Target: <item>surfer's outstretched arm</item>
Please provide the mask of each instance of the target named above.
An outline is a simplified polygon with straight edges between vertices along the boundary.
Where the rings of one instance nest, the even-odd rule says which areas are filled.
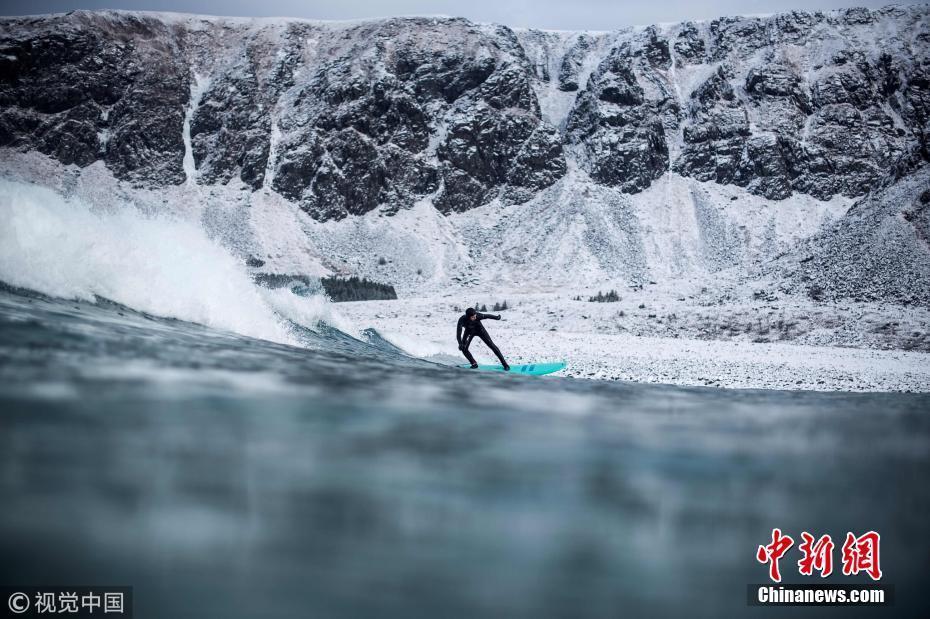
[[[477,315],[477,319],[480,320],[485,319],[500,320],[502,315],[498,314],[498,315],[478,313]]]

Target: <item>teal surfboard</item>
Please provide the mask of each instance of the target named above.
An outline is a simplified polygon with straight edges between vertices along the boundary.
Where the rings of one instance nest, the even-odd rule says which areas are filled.
[[[508,373],[513,374],[541,376],[555,372],[565,368],[566,362],[545,362],[541,363],[516,365],[511,365]],[[500,372],[504,371],[502,365],[479,365],[478,370]],[[462,365],[461,368],[470,368],[470,365]]]

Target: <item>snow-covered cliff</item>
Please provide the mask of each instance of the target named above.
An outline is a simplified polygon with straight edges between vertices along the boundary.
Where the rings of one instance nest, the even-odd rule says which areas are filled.
[[[913,6],[747,17],[582,33],[518,30],[453,18],[402,18],[355,22],[218,18],[156,13],[88,12],[0,20],[0,157],[18,171],[37,151],[65,166],[74,177],[103,166],[124,191],[141,192],[133,198],[155,204],[157,193],[222,203],[242,220],[246,208],[300,208],[301,258],[254,230],[232,243],[244,255],[254,255],[278,268],[312,262],[323,271],[371,275],[413,290],[431,284],[488,282],[500,277],[581,283],[613,278],[637,281],[738,268],[745,274],[796,249],[798,242],[826,230],[854,200],[920,172],[930,157],[930,8]],[[927,210],[919,200],[918,180],[893,199],[915,202],[901,228],[914,239],[901,259],[926,249]],[[390,273],[381,273],[371,257],[391,255]],[[924,283],[915,298],[930,299],[930,285]],[[849,286],[825,289],[850,295]],[[219,216],[202,204],[208,220]]]

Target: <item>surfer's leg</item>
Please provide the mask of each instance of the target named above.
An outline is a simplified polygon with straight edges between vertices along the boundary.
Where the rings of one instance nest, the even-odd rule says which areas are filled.
[[[509,365],[507,363],[498,347],[497,347],[489,337],[485,335],[480,335],[481,339],[488,347],[497,357],[500,361],[505,370],[509,369]]]
[[[472,366],[477,366],[477,363],[474,358],[469,351],[469,347],[471,343],[472,336],[465,336],[463,339],[463,345],[461,349],[462,352]]]

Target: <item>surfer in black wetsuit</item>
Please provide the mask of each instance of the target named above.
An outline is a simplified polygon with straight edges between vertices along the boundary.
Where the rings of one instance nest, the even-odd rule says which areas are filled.
[[[509,371],[510,367],[505,360],[501,352],[491,339],[487,331],[482,324],[482,320],[487,319],[500,320],[500,315],[485,314],[477,312],[474,308],[467,308],[465,314],[458,319],[456,333],[459,348],[471,364],[471,368],[477,368],[478,364],[469,351],[469,347],[474,337],[479,337],[499,359],[505,371]]]

